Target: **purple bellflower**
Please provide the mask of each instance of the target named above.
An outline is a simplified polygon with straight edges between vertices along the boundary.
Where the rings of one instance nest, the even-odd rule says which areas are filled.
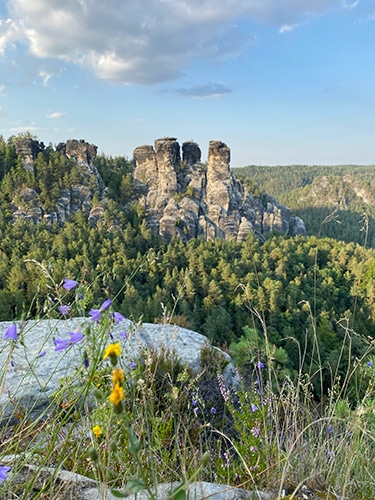
[[[80,332],[69,332],[67,333],[71,336],[69,340],[61,338],[57,338],[54,340],[55,346],[55,350],[56,352],[64,350],[68,348],[72,345],[74,345],[81,341],[84,335]]]
[[[109,308],[112,303],[112,300],[110,299],[106,299],[101,306],[100,309],[91,309],[89,312],[89,316],[90,316],[92,320],[97,322],[99,321],[101,317],[103,312]]]
[[[114,312],[113,314],[113,318],[116,324],[117,324],[124,320],[125,318],[122,314],[118,312]]]
[[[11,467],[5,466],[0,466],[0,483],[7,479],[7,474],[11,469]]]
[[[78,282],[77,281],[66,278],[65,277],[64,281],[63,285],[62,285],[65,290],[69,291],[75,288],[78,284]]]
[[[70,306],[66,305],[62,305],[58,308],[60,313],[60,314],[65,316],[68,315],[69,315],[70,311]]]
[[[12,323],[7,329],[4,335],[4,339],[7,340],[12,340],[17,341],[18,339],[17,329],[16,324]]]

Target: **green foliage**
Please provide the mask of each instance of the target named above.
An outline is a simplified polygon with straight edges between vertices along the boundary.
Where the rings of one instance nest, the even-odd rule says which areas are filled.
[[[347,242],[355,242],[367,246],[375,247],[374,223],[375,219],[375,183],[374,178],[375,166],[358,166],[352,165],[330,166],[311,166],[293,165],[268,167],[264,166],[250,166],[234,170],[236,174],[244,181],[251,193],[260,198],[265,193],[273,196],[280,202],[288,206],[291,210],[293,215],[297,215],[304,220],[308,234],[333,238]]]
[[[256,492],[260,489],[278,491],[277,497],[281,499],[283,490],[290,489],[292,499],[302,484],[324,493],[324,498],[330,498],[330,493],[351,498],[373,498],[374,480],[369,472],[374,466],[375,421],[374,417],[375,371],[374,342],[367,338],[365,354],[352,360],[343,375],[336,372],[325,397],[316,402],[314,384],[316,372],[323,378],[324,368],[320,361],[314,362],[313,351],[308,351],[313,370],[308,372],[304,363],[299,364],[297,376],[278,378],[280,366],[290,362],[282,348],[275,347],[268,339],[270,332],[264,322],[262,335],[256,328],[246,327],[241,338],[231,346],[234,356],[241,364],[237,367],[248,376],[240,379],[239,384],[227,386],[222,375],[227,363],[226,357],[207,345],[201,351],[201,371],[195,374],[179,360],[174,351],[163,348],[157,351],[145,349],[134,359],[130,358],[113,329],[114,320],[114,301],[100,307],[101,314],[97,321],[89,321],[76,345],[76,368],[72,375],[61,379],[60,387],[51,398],[51,404],[37,420],[30,419],[27,407],[16,403],[22,400],[22,383],[6,404],[5,413],[0,415],[3,425],[0,430],[0,456],[13,454],[12,474],[0,484],[0,494],[6,499],[9,494],[32,498],[37,489],[36,482],[41,467],[63,468],[94,478],[104,494],[108,487],[115,498],[122,498],[146,489],[151,499],[155,497],[157,483],[178,482],[169,495],[170,499],[183,500],[187,497],[189,481],[199,480],[244,487]],[[43,274],[42,283],[50,297],[47,316],[55,318],[57,304],[69,304],[71,314],[84,313],[93,305],[93,292],[99,284],[79,282],[73,290],[61,292],[61,283],[40,263],[30,262]],[[2,348],[9,349],[8,359],[0,374],[3,380],[11,364],[13,349],[24,344],[26,330],[20,329],[18,340],[8,340]],[[24,483],[17,482],[16,474],[24,465],[24,458],[36,460],[37,467]],[[57,484],[52,476],[37,493],[54,492]],[[317,331],[313,329],[313,346],[318,349],[317,360],[322,360]],[[347,327],[347,339],[352,353],[355,334]],[[131,279],[136,279],[143,269],[140,265]],[[150,255],[147,262],[152,269],[156,263]],[[185,273],[185,292],[191,286]],[[101,290],[102,297],[108,297],[108,288]],[[51,342],[51,332],[47,332],[45,343]],[[325,321],[322,333],[332,327]],[[14,407],[10,421],[8,407]],[[135,332],[129,331],[127,339]]]

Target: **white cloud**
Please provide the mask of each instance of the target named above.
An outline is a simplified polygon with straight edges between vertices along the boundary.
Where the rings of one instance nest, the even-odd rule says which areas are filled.
[[[219,83],[212,83],[205,85],[196,85],[189,88],[184,88],[176,89],[173,91],[183,96],[197,98],[208,98],[219,97],[227,93],[231,93],[232,90]]]
[[[43,129],[39,127],[34,124],[26,126],[17,126],[10,128],[10,132],[13,133],[18,134],[28,132],[37,132],[43,130]]]
[[[51,119],[58,119],[63,117],[67,114],[66,113],[60,112],[53,112],[51,113],[46,115],[46,118]]]
[[[341,3],[341,7],[345,10],[352,10],[356,8],[360,2],[360,0],[356,0],[351,2],[349,2],[346,0],[342,0]]]
[[[219,0],[105,0],[31,0],[8,0],[10,18],[0,21],[0,54],[16,43],[25,43],[33,55],[39,58],[58,59],[89,69],[99,78],[116,83],[155,83],[177,78],[181,74],[182,68],[195,59],[208,59],[215,62],[239,56],[246,46],[254,42],[254,35],[234,25],[242,19],[279,26],[285,31],[311,17],[323,14],[332,9],[343,8],[339,0]],[[43,81],[46,86],[51,75],[44,75]]]
[[[49,81],[52,77],[53,75],[45,71],[40,71],[38,76],[42,79],[43,83],[43,86],[47,86]]]

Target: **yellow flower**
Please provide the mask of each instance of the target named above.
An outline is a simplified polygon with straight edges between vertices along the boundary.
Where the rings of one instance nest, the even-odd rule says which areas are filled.
[[[113,371],[112,376],[112,380],[114,384],[122,382],[124,379],[124,370],[120,368],[115,368]]]
[[[100,426],[96,425],[92,428],[92,430],[96,438],[98,438],[102,433],[102,428],[101,430]]]
[[[123,388],[120,384],[119,382],[114,385],[114,386],[109,397],[109,401],[113,403],[117,407],[124,398],[124,392]]]
[[[103,359],[106,359],[107,357],[115,355],[116,356],[120,356],[121,352],[121,347],[119,342],[115,343],[109,344],[104,353]]]

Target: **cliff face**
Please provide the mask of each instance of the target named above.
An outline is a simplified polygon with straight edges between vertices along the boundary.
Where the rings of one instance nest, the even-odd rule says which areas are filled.
[[[201,151],[198,145],[192,141],[184,142],[181,147],[174,137],[155,140],[154,146],[148,145],[137,147],[133,152],[134,162],[133,178],[135,187],[133,201],[143,205],[146,215],[146,224],[156,233],[168,241],[174,236],[187,240],[202,235],[208,240],[219,238],[233,238],[239,241],[244,240],[249,232],[254,232],[259,239],[264,240],[265,234],[274,231],[287,235],[306,234],[304,223],[300,218],[291,218],[289,209],[270,196],[264,196],[261,200],[253,196],[235,176],[230,169],[230,149],[222,141],[210,141],[207,164],[201,163]],[[81,182],[61,189],[54,208],[46,211],[36,190],[26,187],[17,193],[13,200],[13,220],[24,218],[34,222],[62,223],[78,210],[84,210],[93,226],[104,217],[105,195],[105,186],[94,164],[98,147],[83,140],[69,140],[58,145],[56,150],[81,168]],[[44,151],[44,144],[29,138],[23,138],[17,145],[17,150],[27,171],[34,173],[34,162],[39,152]],[[100,203],[93,204],[94,195],[102,199]]]
[[[55,206],[52,210],[45,210],[36,190],[25,186],[12,200],[12,217],[14,221],[21,218],[28,220],[35,223],[42,222],[63,224],[73,214],[79,210],[84,210],[93,225],[103,216],[104,208],[99,205],[93,206],[93,196],[99,192],[103,182],[94,164],[98,147],[83,140],[69,140],[65,143],[60,143],[55,149],[81,167],[83,181],[61,190]],[[34,173],[34,163],[39,153],[45,149],[44,144],[30,138],[23,138],[16,141],[16,152],[21,158],[23,167],[29,172]]]
[[[290,217],[290,210],[268,195],[262,202],[250,194],[242,184],[234,176],[230,169],[230,150],[222,141],[211,141],[209,145],[207,165],[201,163],[201,150],[195,142],[185,142],[182,146],[182,162],[180,154],[180,146],[174,137],[155,140],[155,146],[140,146],[134,150],[134,177],[139,195],[137,200],[145,207],[148,226],[167,240],[176,235],[185,240],[202,235],[209,241],[218,237],[244,240],[249,232],[254,232],[262,241],[266,233],[275,231],[288,235],[307,234],[302,219]]]

